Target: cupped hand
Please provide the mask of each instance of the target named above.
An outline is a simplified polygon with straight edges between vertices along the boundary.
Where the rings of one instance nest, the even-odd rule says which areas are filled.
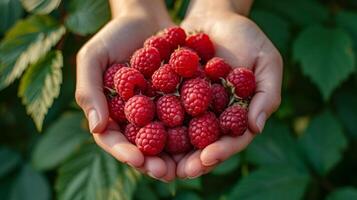
[[[109,118],[107,103],[103,90],[102,77],[106,67],[114,63],[123,63],[127,61],[135,50],[141,47],[145,39],[171,24],[169,20],[160,24],[155,22],[155,20],[144,14],[128,14],[124,16],[118,16],[111,21],[103,28],[91,39],[83,47],[79,52],[77,56],[77,73],[76,96],[77,102],[83,110],[89,122],[90,131],[91,131],[97,144],[118,160],[134,167],[140,171],[162,181],[170,181],[175,178],[176,166],[175,162],[167,154],[162,154],[158,156],[144,156],[136,146],[130,143],[120,131],[118,125]]]
[[[256,93],[251,100],[249,107],[248,120],[248,129],[242,136],[234,137],[225,136],[214,143],[201,150],[194,151],[184,156],[179,162],[177,168],[177,176],[183,178],[191,178],[199,176],[208,172],[221,162],[227,159],[234,154],[243,150],[253,139],[255,135],[263,130],[267,118],[277,109],[280,104],[281,98],[280,94],[281,90],[283,65],[281,56],[272,43],[253,21],[245,17],[232,12],[226,12],[207,15],[202,15],[191,12],[181,24],[186,31],[202,31],[210,36],[215,45],[216,55],[225,59],[232,67],[246,67],[253,70],[256,78],[257,87]]]

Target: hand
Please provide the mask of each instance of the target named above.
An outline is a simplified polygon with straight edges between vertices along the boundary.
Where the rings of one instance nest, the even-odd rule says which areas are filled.
[[[177,176],[181,178],[196,177],[208,172],[212,169],[219,163],[225,160],[234,154],[244,149],[254,139],[254,134],[262,131],[266,120],[280,105],[280,97],[282,77],[282,59],[278,51],[267,37],[259,28],[256,24],[244,16],[240,15],[229,9],[222,12],[218,8],[214,11],[210,11],[201,4],[196,10],[197,4],[189,10],[187,18],[182,22],[182,27],[187,31],[192,31],[199,30],[207,33],[215,44],[216,51],[216,55],[225,59],[231,66],[238,67],[247,67],[253,70],[256,76],[257,88],[256,93],[252,99],[249,107],[248,120],[249,128],[242,136],[236,137],[232,137],[224,136],[218,141],[206,147],[205,149],[192,152],[183,157],[179,162],[177,168]]]
[[[121,132],[117,124],[109,119],[106,97],[103,92],[102,76],[104,71],[108,65],[115,63],[123,63],[128,60],[134,51],[142,46],[144,40],[158,31],[172,24],[167,13],[163,13],[165,8],[162,2],[157,0],[150,2],[150,6],[146,1],[134,0],[136,1],[115,1],[122,2],[120,6],[112,8],[115,17],[90,40],[79,52],[77,56],[77,73],[76,96],[77,102],[83,110],[89,122],[89,126],[92,133],[97,144],[114,157],[120,161],[126,163],[155,178],[165,181],[170,181],[175,178],[176,164],[168,155],[163,154],[159,156],[144,156],[137,147],[129,142]],[[159,19],[151,13],[159,14]],[[151,7],[157,9],[153,13]],[[140,2],[136,4],[132,2]],[[118,12],[114,12],[117,8]]]

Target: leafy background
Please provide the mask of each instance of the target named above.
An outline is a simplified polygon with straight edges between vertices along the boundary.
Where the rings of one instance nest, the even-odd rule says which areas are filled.
[[[16,200],[77,199],[135,199],[139,200],[170,199],[222,199],[240,199],[249,200],[272,199],[292,200],[305,199],[349,200],[357,199],[357,77],[356,71],[357,39],[357,4],[355,0],[256,0],[251,17],[271,39],[281,52],[285,62],[282,105],[269,121],[263,134],[259,135],[246,150],[232,157],[208,175],[192,180],[180,180],[167,184],[152,180],[115,160],[96,146],[88,133],[87,122],[74,102],[75,68],[75,55],[79,48],[101,27],[110,19],[110,11],[106,0],[0,0],[0,133],[0,195],[2,199]],[[167,5],[174,20],[178,22],[183,18],[189,0],[166,0]]]

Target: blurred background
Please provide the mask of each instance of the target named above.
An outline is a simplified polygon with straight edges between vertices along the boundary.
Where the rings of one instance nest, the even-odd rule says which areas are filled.
[[[284,58],[283,102],[280,108],[269,121],[263,134],[259,135],[246,150],[232,157],[209,174],[193,180],[180,180],[167,184],[153,180],[118,162],[95,145],[88,131],[86,120],[74,100],[75,72],[75,55],[79,48],[111,18],[107,0],[0,0],[0,199],[8,200],[89,199],[126,199],[149,200],[161,199],[190,200],[208,199],[277,200],[297,200],[301,199],[316,200],[357,200],[357,76],[356,72],[357,34],[357,0],[256,0],[250,16],[277,46]],[[189,0],[166,0],[167,5],[174,20],[179,23],[184,16]]]

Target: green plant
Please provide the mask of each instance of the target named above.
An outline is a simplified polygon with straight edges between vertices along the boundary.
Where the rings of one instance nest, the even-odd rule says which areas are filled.
[[[273,41],[284,57],[284,80],[282,94],[283,100],[280,108],[269,121],[265,129],[246,150],[230,158],[209,174],[193,180],[180,180],[167,184],[147,178],[131,168],[118,162],[95,145],[88,131],[87,122],[74,101],[75,69],[75,55],[79,48],[101,27],[109,20],[110,14],[107,0],[0,0],[0,133],[0,196],[4,199],[148,199],[290,199],[310,199],[345,200],[357,199],[357,159],[356,155],[357,133],[357,78],[356,74],[357,38],[357,3],[353,0],[256,0],[250,16]],[[177,22],[183,19],[189,0],[176,1],[166,0],[173,19]]]

